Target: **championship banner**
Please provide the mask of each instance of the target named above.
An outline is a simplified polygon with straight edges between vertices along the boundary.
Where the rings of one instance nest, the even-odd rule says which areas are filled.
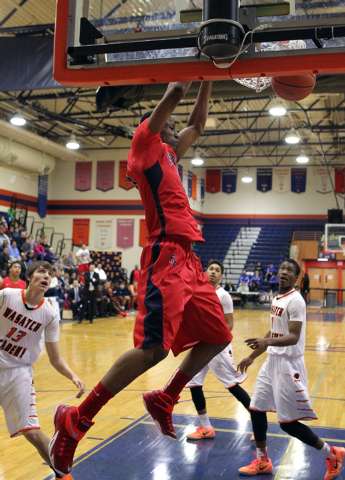
[[[38,180],[38,204],[37,211],[38,213],[41,218],[46,218],[47,201],[48,179],[48,175],[39,175]]]
[[[221,169],[207,169],[206,172],[206,192],[214,194],[220,192],[221,188]]]
[[[96,220],[95,231],[95,247],[99,250],[105,250],[112,249],[112,230],[113,220]]]
[[[234,193],[236,192],[237,182],[237,169],[235,168],[225,168],[223,169],[222,170],[222,192],[227,194]]]
[[[306,187],[307,169],[305,168],[291,168],[291,191],[294,193],[303,193],[306,191]]]
[[[345,192],[345,169],[344,167],[342,168],[337,167],[335,170],[335,192],[338,193],[344,194]]]
[[[289,193],[291,188],[290,181],[291,183],[290,176],[290,169],[288,168],[274,168],[273,173],[273,188],[276,193],[282,193],[280,194]]]
[[[91,160],[86,162],[76,162],[75,167],[75,190],[80,191],[87,191],[91,189],[92,168],[92,164]]]
[[[117,246],[124,249],[133,247],[134,241],[134,219],[117,219]]]
[[[316,167],[316,183],[317,185],[316,190],[318,193],[325,194],[331,193],[332,191],[331,177],[330,176],[331,174],[326,167]]]
[[[73,219],[72,244],[76,246],[80,246],[84,244],[87,245],[89,244],[89,235],[90,223],[90,219]]]
[[[128,179],[126,175],[127,167],[127,161],[120,161],[119,164],[119,181],[118,186],[126,190],[129,190],[134,187],[134,184]]]
[[[196,200],[197,198],[197,175],[193,173],[192,176],[192,196],[193,200]]]
[[[201,179],[201,201],[204,202],[205,198],[205,180],[203,179]]]
[[[272,168],[257,168],[257,190],[262,192],[264,193],[268,192],[272,190]]]
[[[139,241],[139,246],[140,246],[144,247],[145,245],[148,241],[149,237],[149,233],[147,228],[146,221],[145,219],[140,219]]]
[[[114,189],[114,167],[115,161],[97,161],[96,189],[100,190],[104,192]]]
[[[201,200],[201,179],[198,175],[197,180],[197,201],[200,202]]]
[[[188,188],[187,192],[188,197],[192,197],[192,182],[193,176],[192,172],[188,171]]]
[[[188,172],[184,167],[183,170],[183,179],[182,181],[183,187],[187,195],[188,187]]]
[[[178,169],[178,173],[180,177],[181,183],[183,182],[183,166],[180,164],[178,164],[177,169]]]

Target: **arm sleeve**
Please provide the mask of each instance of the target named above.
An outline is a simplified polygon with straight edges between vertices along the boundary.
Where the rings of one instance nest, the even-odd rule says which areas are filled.
[[[305,303],[302,297],[294,297],[289,303],[287,307],[287,309],[289,321],[298,321],[303,322],[305,317],[306,307]]]
[[[59,339],[59,321],[57,313],[54,311],[51,322],[46,326],[45,331],[45,341],[50,342],[57,342]]]
[[[138,126],[138,127],[133,138],[131,146],[131,158],[134,159],[133,167],[140,171],[142,171],[152,166],[156,162],[163,145],[161,140],[159,134],[153,134],[148,125],[148,119]]]
[[[231,297],[227,292],[227,294],[223,296],[221,303],[223,307],[224,313],[225,314],[233,313],[233,302]]]

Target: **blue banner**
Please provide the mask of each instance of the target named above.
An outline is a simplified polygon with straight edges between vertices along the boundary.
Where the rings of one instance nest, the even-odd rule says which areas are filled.
[[[307,169],[305,168],[291,168],[291,191],[295,193],[303,193],[306,191],[306,187]]]
[[[272,190],[272,179],[273,169],[271,168],[257,168],[257,190],[262,192],[265,193]]]
[[[178,163],[177,169],[178,167],[178,173],[180,177],[181,182],[183,182],[183,166],[179,164]]]
[[[205,199],[205,180],[203,179],[201,179],[201,201],[203,202]]]
[[[237,180],[237,169],[235,168],[226,168],[222,169],[222,192],[228,194],[236,192]]]
[[[192,197],[192,185],[193,173],[190,171],[188,171],[188,197]]]
[[[38,213],[41,218],[46,218],[47,202],[48,178],[48,175],[39,175],[38,180],[38,206],[37,211]]]

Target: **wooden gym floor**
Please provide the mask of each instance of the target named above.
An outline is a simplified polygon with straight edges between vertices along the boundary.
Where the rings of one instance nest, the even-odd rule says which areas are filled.
[[[166,360],[142,376],[122,392],[97,415],[95,425],[81,442],[77,450],[73,472],[74,480],[126,480],[154,480],[239,479],[238,468],[251,462],[255,457],[255,447],[250,442],[251,426],[248,413],[228,392],[210,372],[207,376],[204,390],[209,414],[216,431],[216,439],[186,442],[185,435],[199,425],[189,391],[185,389],[174,411],[174,422],[179,441],[170,442],[159,436],[142,403],[141,393],[162,387],[182,360],[170,354]],[[341,307],[332,310],[308,308],[306,359],[309,383],[309,391],[318,420],[309,423],[317,434],[332,444],[345,447],[345,370],[345,348],[344,311]],[[61,324],[60,343],[63,357],[85,382],[89,392],[117,357],[132,347],[133,317],[96,319],[93,325],[84,322],[80,326],[74,322]],[[275,414],[269,414],[268,450],[275,468],[271,479],[322,480],[326,471],[324,458],[313,449],[287,437],[278,427]],[[46,480],[54,478],[50,470],[35,450],[23,437],[9,438],[3,413],[0,408],[0,480]],[[81,402],[75,398],[76,391],[71,383],[52,368],[44,351],[33,369],[40,426],[50,437],[53,433],[53,416],[55,408],[60,402],[76,406]],[[235,310],[235,322],[233,346],[237,362],[250,353],[243,342],[245,338],[264,335],[269,328],[269,315],[267,311]],[[248,379],[242,386],[252,395],[257,373],[266,356],[265,354],[250,368]],[[345,470],[339,478],[345,479]]]

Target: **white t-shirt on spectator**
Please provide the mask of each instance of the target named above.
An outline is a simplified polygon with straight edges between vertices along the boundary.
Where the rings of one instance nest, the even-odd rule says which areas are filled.
[[[81,249],[80,248],[76,254],[77,259],[78,258],[80,263],[83,264],[88,264],[89,262],[89,254],[90,256],[89,250],[85,249],[86,250]]]
[[[100,280],[103,281],[107,280],[107,276],[104,270],[102,269],[97,269],[97,267],[94,271],[97,273],[98,273]]]

